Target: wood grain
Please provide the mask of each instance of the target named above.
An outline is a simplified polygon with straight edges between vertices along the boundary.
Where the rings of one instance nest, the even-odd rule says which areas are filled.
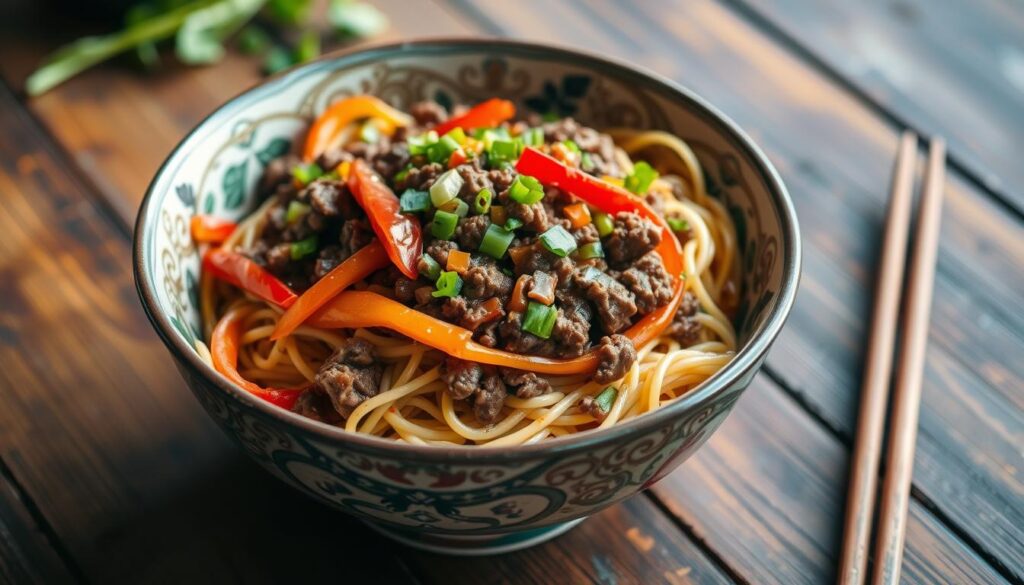
[[[46,533],[44,527],[40,526],[28,508],[21,491],[4,469],[0,479],[0,582],[6,583],[59,584],[75,582],[74,567],[65,563]]]
[[[861,5],[835,0],[730,0],[746,8],[812,55],[812,59],[833,71],[892,114],[926,134],[938,134],[949,138],[951,156],[965,165],[986,186],[1005,195],[1019,213],[1024,209],[1024,172],[1016,156],[1024,146],[1024,51],[1020,33],[1024,25],[1024,11],[1019,4],[987,0],[968,2],[961,0],[901,0],[884,4]]]

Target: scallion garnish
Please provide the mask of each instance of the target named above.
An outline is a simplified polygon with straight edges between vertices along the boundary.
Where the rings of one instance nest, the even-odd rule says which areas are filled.
[[[503,163],[512,163],[517,160],[522,152],[523,144],[521,139],[516,138],[512,139],[494,139],[487,150],[490,164],[493,166],[497,166]],[[485,142],[488,136],[485,134]]]
[[[674,232],[684,232],[689,231],[690,227],[688,222],[684,219],[678,218],[665,218],[670,228]]]
[[[635,194],[642,195],[646,193],[653,182],[659,175],[647,162],[641,161],[635,164],[632,172],[625,178],[624,185],[626,189]]]
[[[533,177],[525,175],[518,175],[510,186],[508,193],[510,198],[514,201],[525,204],[532,204],[542,200],[544,196],[544,191],[543,187],[537,179]]]
[[[544,133],[542,129],[538,127],[527,129],[523,136],[526,145],[535,147],[544,145]]]
[[[544,247],[550,252],[560,257],[564,257],[576,250],[577,247],[576,242],[572,235],[559,224],[550,228],[539,236]]]
[[[292,260],[299,260],[304,257],[316,252],[317,248],[317,235],[315,234],[303,240],[293,242],[290,246],[290,255]]]
[[[474,213],[479,214],[487,214],[491,206],[492,194],[490,190],[485,188],[480,190],[475,197],[473,207]]]
[[[441,137],[438,141],[427,148],[427,157],[430,162],[446,164],[452,154],[459,149],[459,143],[452,137],[447,134]]]
[[[604,237],[610,235],[614,229],[614,223],[612,217],[605,213],[596,213],[593,218],[593,222],[598,231],[600,237]]]
[[[439,140],[437,133],[433,131],[430,131],[426,133],[418,136],[409,137],[407,140],[410,155],[414,156],[427,154],[428,148]]]
[[[424,253],[421,257],[420,273],[425,277],[432,281],[436,281],[440,275],[442,271],[440,264],[432,257],[428,254]]]
[[[602,413],[606,414],[609,412],[617,397],[617,389],[613,386],[608,386],[594,398],[594,402],[598,407]]]
[[[432,291],[431,295],[436,298],[445,297],[452,298],[456,296],[461,292],[463,281],[455,271],[442,271],[436,281],[436,290]]]
[[[435,180],[430,189],[430,195],[433,205],[438,208],[442,207],[448,202],[455,198],[463,186],[464,180],[456,170],[452,169],[447,171]]]
[[[415,213],[427,211],[431,206],[430,194],[425,191],[417,191],[412,189],[408,189],[400,196],[400,211],[403,213]]]
[[[311,163],[307,164],[302,164],[295,166],[292,170],[292,176],[303,185],[307,185],[324,174],[323,170],[315,163]]]
[[[293,200],[289,202],[285,217],[288,224],[293,224],[310,212],[311,208],[310,206],[296,200]]]
[[[396,184],[400,182],[405,180],[411,170],[415,168],[413,164],[409,163],[402,170],[395,174],[392,181]]]
[[[478,250],[482,253],[497,259],[501,259],[505,254],[514,237],[514,233],[511,231],[491,223],[488,227],[482,239]]]
[[[466,136],[464,130],[460,127],[455,127],[444,135],[444,136],[452,139],[460,145],[464,144],[466,140]]]
[[[504,224],[504,229],[510,232],[523,226],[523,222],[517,218],[507,218]]]
[[[603,248],[599,240],[584,245],[579,248],[579,256],[581,259],[602,258],[604,257]]]
[[[548,306],[532,300],[528,303],[521,329],[547,340],[550,336],[557,317],[557,308],[553,305]]]
[[[445,204],[441,209],[447,212],[453,213],[459,217],[465,217],[468,213],[469,207],[467,203],[460,199],[456,198]]]
[[[443,240],[450,240],[454,235],[459,218],[456,214],[441,210],[435,212],[431,227],[431,233],[435,238]]]
[[[581,152],[580,148],[572,139],[567,139],[562,142],[569,150],[577,154]]]

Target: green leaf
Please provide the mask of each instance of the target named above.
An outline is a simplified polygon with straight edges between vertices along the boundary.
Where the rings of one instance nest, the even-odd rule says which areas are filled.
[[[208,193],[204,200],[203,205],[203,210],[204,214],[210,215],[214,212],[215,204],[215,198],[212,193]]]
[[[387,27],[388,21],[386,16],[378,9],[367,3],[348,0],[332,0],[328,12],[328,19],[341,37],[352,39],[364,38],[376,35],[384,31]]]
[[[225,173],[222,180],[222,187],[224,198],[224,207],[229,210],[234,210],[239,208],[243,204],[245,197],[245,191],[248,160],[229,167]]]
[[[283,138],[274,138],[256,153],[256,157],[263,166],[267,166],[273,160],[288,153],[291,147],[291,142]]]
[[[300,24],[304,22],[308,19],[313,2],[310,0],[270,0],[267,6],[267,12],[269,16],[280,24],[292,26]]]
[[[185,64],[209,64],[220,60],[224,54],[223,41],[249,21],[267,0],[221,0],[192,13],[187,17],[176,35],[176,52],[179,59]]]

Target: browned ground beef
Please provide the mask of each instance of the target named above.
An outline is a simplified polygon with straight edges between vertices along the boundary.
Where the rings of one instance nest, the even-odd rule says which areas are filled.
[[[594,381],[602,384],[612,382],[623,377],[633,365],[637,358],[637,353],[632,341],[622,335],[614,335],[601,338],[596,350],[599,362],[599,366],[594,375]]]
[[[485,215],[476,215],[459,221],[455,234],[456,239],[461,250],[477,250],[490,223],[489,217]]]
[[[508,368],[501,368],[500,372],[503,380],[508,387],[512,387],[512,391],[520,398],[525,399],[533,398],[550,392],[551,388],[550,383],[545,379],[532,372]]]
[[[598,421],[602,421],[606,418],[608,413],[604,411],[596,400],[596,396],[586,396],[581,400],[580,409],[594,417]]]
[[[368,398],[377,394],[383,366],[376,362],[376,351],[373,345],[366,341],[358,338],[350,338],[344,342],[321,367],[314,380],[314,387],[329,397],[336,411],[344,417],[348,417],[354,408]]]
[[[330,398],[325,391],[321,388],[314,386],[301,394],[294,405],[292,411],[309,418],[330,424],[338,424],[343,420],[340,414],[335,408]]]
[[[648,219],[632,212],[620,212],[615,216],[613,232],[609,235],[604,247],[609,264],[614,268],[624,268],[632,261],[642,256],[656,247],[661,242],[661,228]]]
[[[699,309],[699,303],[696,297],[690,292],[686,292],[678,309],[673,321],[666,330],[665,334],[673,338],[685,347],[691,345],[698,339],[701,329],[701,324],[694,318]]]
[[[439,104],[433,101],[424,101],[413,104],[410,108],[409,112],[420,126],[432,126],[445,121],[448,117],[448,112]]]
[[[514,280],[503,272],[495,261],[488,258],[474,258],[473,263],[463,276],[464,282],[463,294],[472,299],[488,299],[492,297],[497,297],[505,300],[511,292],[514,285]]]
[[[601,278],[600,277],[587,280],[577,274],[576,280],[577,284],[584,292],[585,296],[595,307],[605,333],[616,333],[623,330],[631,323],[631,319],[638,311],[634,296],[619,282],[609,277]]]
[[[468,399],[472,402],[474,413],[478,420],[485,423],[493,422],[502,408],[507,393],[505,385],[498,373],[492,369],[487,370],[479,364],[449,357],[445,361],[442,375],[442,379],[447,385],[450,396],[456,400]]]
[[[666,272],[660,255],[653,251],[646,254],[636,261],[626,270],[621,273],[619,280],[634,296],[637,308],[640,314],[646,314],[669,302],[672,297],[672,279]]]

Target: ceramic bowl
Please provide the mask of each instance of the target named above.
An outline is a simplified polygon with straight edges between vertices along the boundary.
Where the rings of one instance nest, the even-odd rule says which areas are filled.
[[[694,453],[723,421],[760,366],[789,312],[799,282],[800,252],[796,216],[784,186],[767,158],[735,124],[691,91],[637,68],[561,48],[490,39],[407,42],[339,54],[287,71],[234,98],[206,118],[180,143],[157,173],[142,204],[135,232],[134,269],[142,304],[189,386],[213,420],[266,470],[304,494],[364,520],[393,537],[423,548],[466,554],[499,552],[527,546],[565,531],[576,522],[653,484]],[[733,361],[700,387],[664,408],[607,429],[512,448],[412,446],[355,434],[279,409],[234,386],[200,359],[193,345],[199,334],[198,294],[199,256],[189,234],[189,218],[198,212],[237,220],[255,207],[255,186],[266,163],[293,147],[314,115],[343,95],[372,93],[401,108],[428,98],[444,104],[472,103],[496,96],[513,100],[520,110],[575,117],[593,128],[627,127],[661,129],[682,136],[696,152],[705,170],[710,193],[725,202],[736,223],[743,256],[743,296],[735,323],[743,346]]]

